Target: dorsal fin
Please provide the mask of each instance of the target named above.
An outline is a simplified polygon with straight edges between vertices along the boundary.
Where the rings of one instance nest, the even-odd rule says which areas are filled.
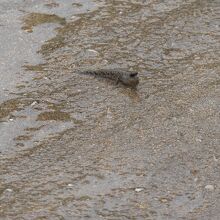
[[[130,73],[130,77],[134,77],[138,75],[138,73],[136,72],[132,73]]]

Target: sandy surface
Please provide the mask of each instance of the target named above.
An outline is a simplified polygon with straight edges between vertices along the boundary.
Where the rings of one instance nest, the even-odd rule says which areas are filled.
[[[220,220],[220,121],[219,117],[220,107],[220,22],[219,18],[220,4],[219,0],[137,1],[104,0],[96,1],[40,1],[2,0],[0,4],[0,133],[0,219],[33,220],[52,219],[107,219],[111,220],[140,219],[172,220],[179,219],[191,219]],[[140,83],[136,91],[111,81],[77,74],[77,70],[93,68],[114,68],[116,67],[139,71]]]

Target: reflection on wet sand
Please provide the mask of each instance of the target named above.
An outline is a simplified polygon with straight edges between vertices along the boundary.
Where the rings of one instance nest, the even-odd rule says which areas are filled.
[[[26,16],[24,20],[24,24],[22,28],[24,30],[30,33],[33,32],[33,27],[39,25],[46,23],[56,23],[64,25],[66,23],[65,18],[62,18],[56,15],[36,13],[31,13]]]

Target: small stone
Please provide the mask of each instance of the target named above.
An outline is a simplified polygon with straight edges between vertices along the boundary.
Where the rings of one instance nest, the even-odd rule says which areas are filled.
[[[77,17],[75,16],[71,16],[71,19],[75,19]]]
[[[135,192],[140,192],[144,190],[143,188],[135,188]]]
[[[4,191],[10,192],[14,191],[13,190],[9,188]]]
[[[68,187],[73,187],[73,184],[68,184]]]
[[[93,53],[98,54],[98,52],[97,51],[92,49],[88,49],[88,51]]]
[[[196,138],[196,142],[202,142],[202,140],[198,138]]]
[[[218,162],[218,160],[215,156],[214,154],[213,159],[215,162]]]
[[[23,30],[28,33],[32,33],[34,31],[30,28],[27,28]]]
[[[15,119],[11,118],[10,117],[9,121],[13,121]]]
[[[169,201],[165,198],[160,198],[160,201],[163,203],[167,203]]]
[[[109,62],[107,60],[103,60],[103,63],[106,64]]]
[[[35,101],[30,105],[33,106],[37,104],[37,101]]]
[[[206,190],[213,191],[214,190],[214,186],[212,185],[206,185],[205,188]]]

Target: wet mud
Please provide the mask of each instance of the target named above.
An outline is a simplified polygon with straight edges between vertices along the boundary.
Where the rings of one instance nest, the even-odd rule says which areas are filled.
[[[2,44],[2,65],[0,69],[1,79],[0,116],[0,219],[145,219],[219,219],[220,143],[220,122],[219,118],[220,102],[220,40],[220,23],[219,16],[220,4],[218,0],[156,1],[112,1],[39,1],[25,4],[21,1],[12,1],[0,3],[4,11],[0,17],[9,19],[4,23],[0,20],[0,28],[6,32],[0,37],[1,43],[9,38],[8,43]],[[123,68],[139,72],[140,82],[136,90],[120,85],[116,85],[110,80],[77,74],[77,71],[92,68]]]

